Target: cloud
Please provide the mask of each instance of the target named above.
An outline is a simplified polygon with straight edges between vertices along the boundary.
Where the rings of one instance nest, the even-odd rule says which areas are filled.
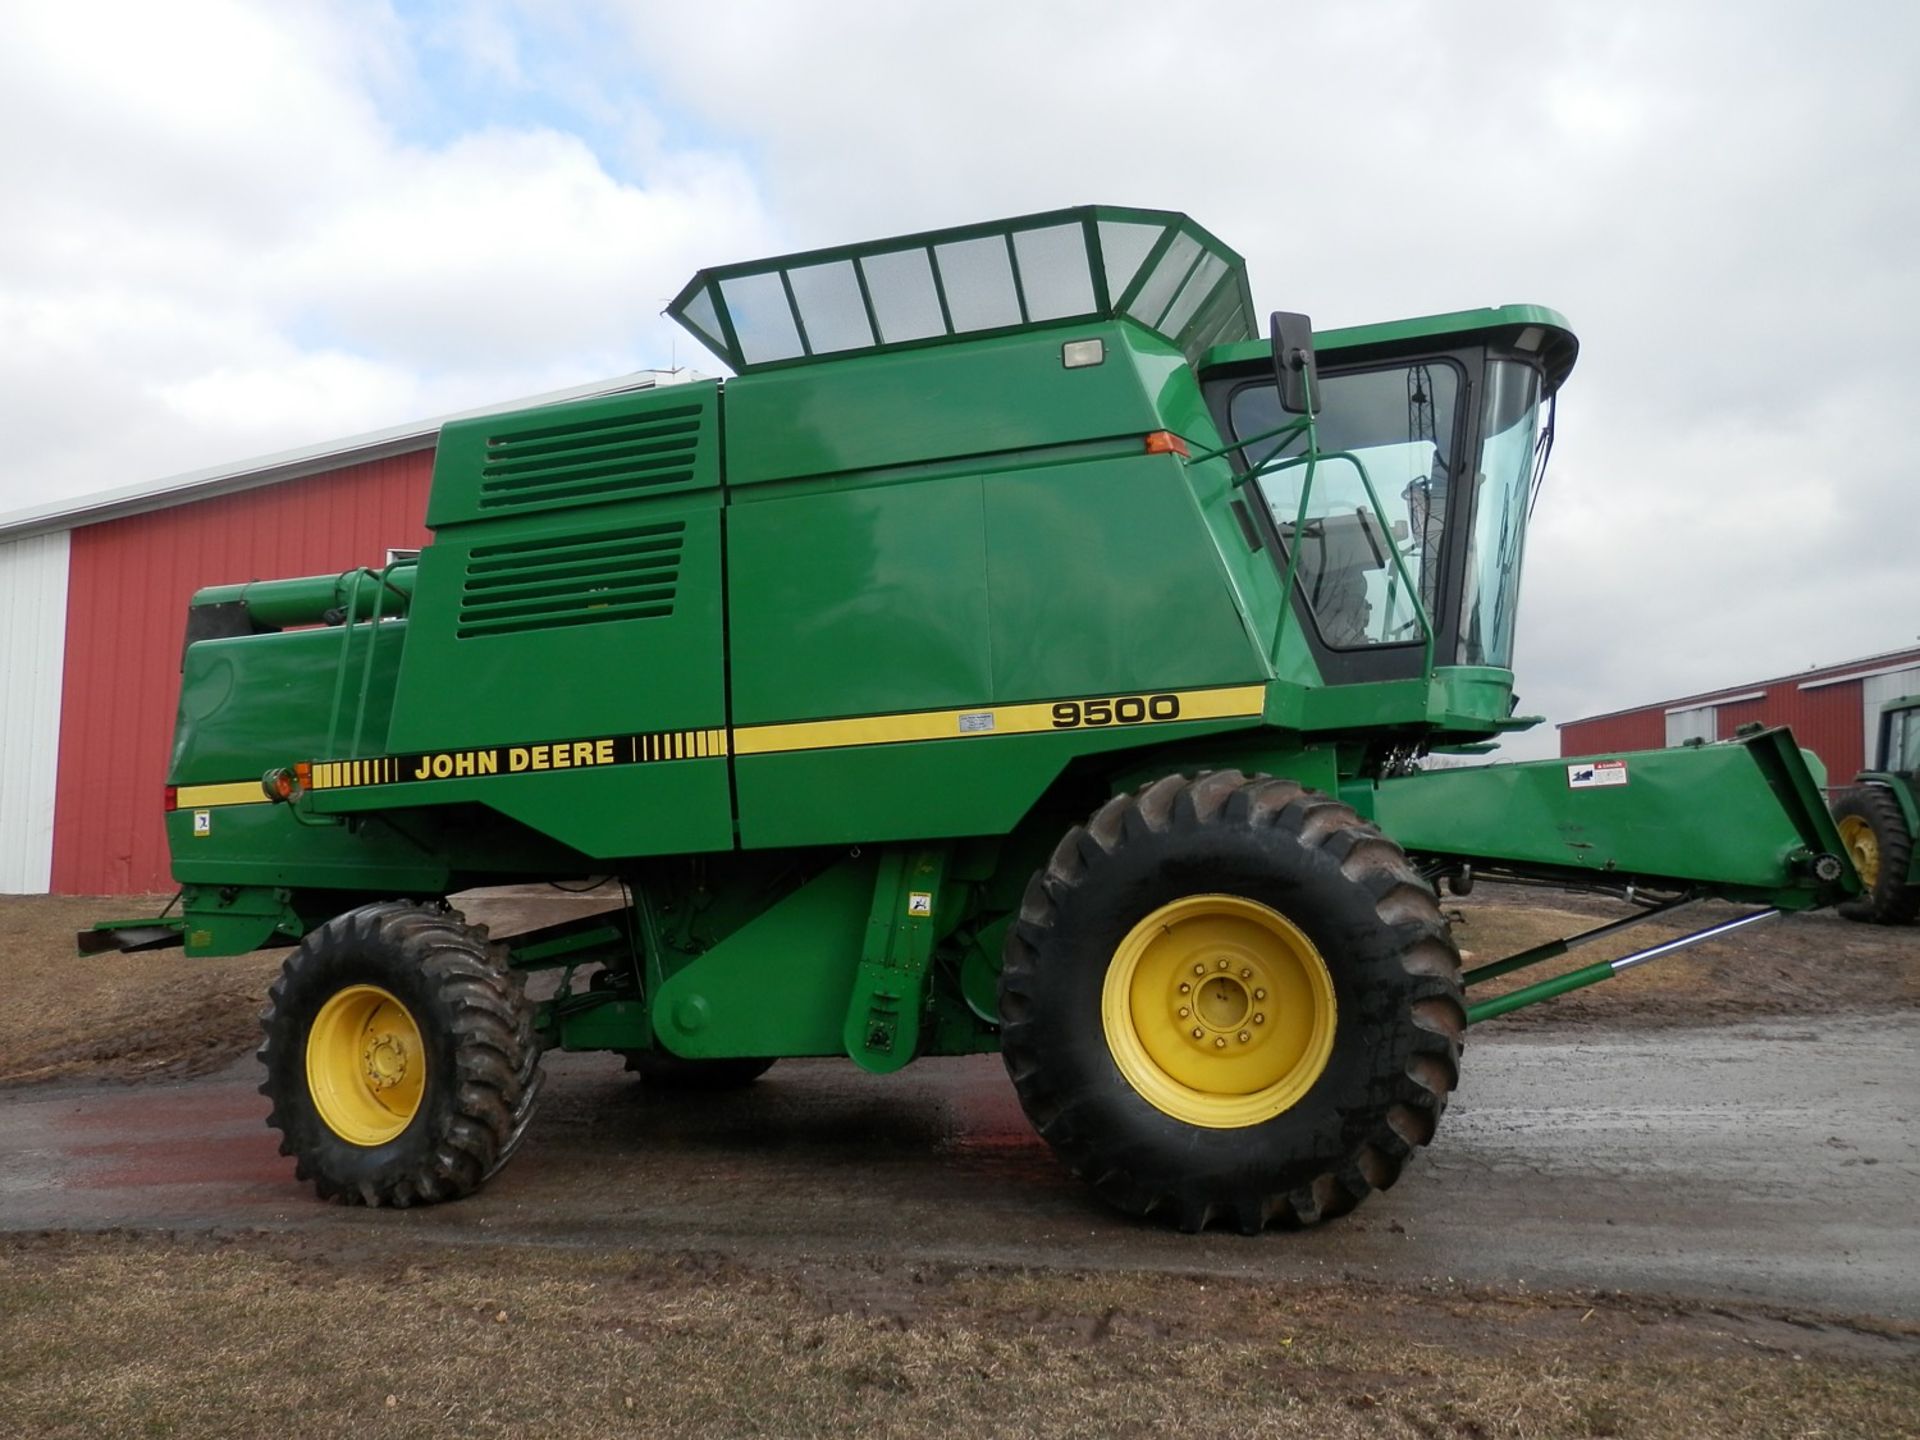
[[[775,249],[751,172],[736,158],[650,144],[648,174],[621,176],[578,136],[540,123],[474,124],[426,142],[407,132],[410,107],[392,97],[418,81],[431,45],[382,4],[251,6],[198,0],[160,10],[134,5],[87,10],[32,0],[14,16],[0,54],[0,132],[36,140],[0,149],[0,187],[10,220],[0,231],[0,317],[13,341],[0,356],[0,387],[12,462],[0,480],[0,510],[679,360],[706,359],[657,313],[723,235]],[[491,84],[520,64],[503,25],[457,27],[461,55]],[[640,104],[629,97],[622,113],[637,124]]]
[[[1562,405],[1560,440],[1530,546],[1517,660],[1526,705],[1561,719],[1910,643],[1920,634],[1920,596],[1903,502],[1914,469],[1899,419],[1920,378],[1907,328],[1920,305],[1920,175],[1909,155],[1920,104],[1906,66],[1920,39],[1920,12],[1893,3],[1850,7],[1845,24],[1793,5],[1545,7],[1508,3],[1301,8],[1253,4],[900,7],[872,0],[820,10],[755,0],[712,13],[587,0],[628,23],[637,64],[658,56],[662,93],[758,148],[772,205],[815,243],[1092,199],[1186,208],[1247,256],[1258,306],[1308,309],[1324,327],[1522,299],[1562,308],[1583,338],[1583,356]],[[1508,754],[1549,753],[1551,729],[1508,742]]]
[[[1726,7],[1377,3],[1310,10],[1259,3],[739,3],[700,7],[603,0],[436,0],[395,10],[379,3],[93,7],[31,0],[11,6],[0,54],[0,133],[32,140],[0,149],[0,323],[23,340],[0,351],[0,402],[15,463],[0,480],[0,508],[677,359],[710,363],[655,312],[699,265],[1093,200],[1187,209],[1248,257],[1258,306],[1309,310],[1323,327],[1518,300],[1567,312],[1584,342],[1530,546],[1517,659],[1526,705],[1560,719],[1910,643],[1920,628],[1920,588],[1908,557],[1906,412],[1920,372],[1904,329],[1920,307],[1920,179],[1908,153],[1920,106],[1905,65],[1920,40],[1920,11],[1893,3],[1850,6],[1844,21],[1782,2]]]

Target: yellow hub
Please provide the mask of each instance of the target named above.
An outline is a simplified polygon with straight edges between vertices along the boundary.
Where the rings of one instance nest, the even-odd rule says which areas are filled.
[[[1207,1128],[1237,1128],[1260,1123],[1294,1106],[1320,1077],[1331,1051],[1338,1016],[1330,973],[1313,942],[1279,912],[1243,897],[1201,893],[1165,904],[1138,922],[1118,946],[1108,968],[1102,995],[1102,1021],[1109,1049],[1124,1078],[1150,1105],[1179,1120]]]
[[[1860,875],[1864,892],[1871,893],[1877,885],[1879,865],[1879,850],[1877,838],[1870,822],[1863,817],[1850,815],[1840,818],[1838,825],[1840,834],[1855,868]]]
[[[389,992],[375,986],[355,985],[337,992],[322,1006],[307,1036],[306,1070],[310,1094],[323,1121],[345,1142],[368,1147],[384,1144],[402,1133],[417,1113],[424,1092],[427,1068],[424,1043],[418,1026],[405,1006]]]

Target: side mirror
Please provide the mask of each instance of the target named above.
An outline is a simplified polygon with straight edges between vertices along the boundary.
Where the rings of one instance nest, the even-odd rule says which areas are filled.
[[[1270,320],[1273,358],[1280,406],[1287,413],[1299,415],[1308,413],[1310,401],[1314,412],[1319,409],[1319,389],[1311,320],[1305,314],[1275,311]]]

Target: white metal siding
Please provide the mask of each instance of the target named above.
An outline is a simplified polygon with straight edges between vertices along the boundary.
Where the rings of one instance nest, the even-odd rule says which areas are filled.
[[[1665,716],[1666,744],[1670,747],[1678,746],[1689,740],[1697,739],[1712,743],[1716,738],[1717,707],[1712,704],[1693,708],[1668,711]]]
[[[52,850],[69,563],[69,532],[58,531],[0,543],[0,893],[43,893],[49,890]]]
[[[1872,769],[1878,766],[1879,725],[1881,708],[1887,701],[1920,693],[1920,667],[1872,675],[1861,681],[1863,711],[1865,768]]]

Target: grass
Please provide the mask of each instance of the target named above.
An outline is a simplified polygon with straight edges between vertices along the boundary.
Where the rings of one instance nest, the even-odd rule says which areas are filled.
[[[1913,1435],[1920,1409],[1920,1334],[1780,1323],[1763,1315],[1690,1314],[1600,1297],[1510,1296],[1350,1285],[1290,1287],[1144,1273],[1086,1274],[918,1266],[798,1264],[757,1270],[714,1258],[511,1250],[331,1253],[287,1236],[208,1240],[95,1236],[18,1241],[0,1252],[0,1408],[11,1432],[43,1437],[328,1435],[362,1427],[405,1436],[1013,1436],[1312,1435],[1317,1437],[1820,1436]]]

